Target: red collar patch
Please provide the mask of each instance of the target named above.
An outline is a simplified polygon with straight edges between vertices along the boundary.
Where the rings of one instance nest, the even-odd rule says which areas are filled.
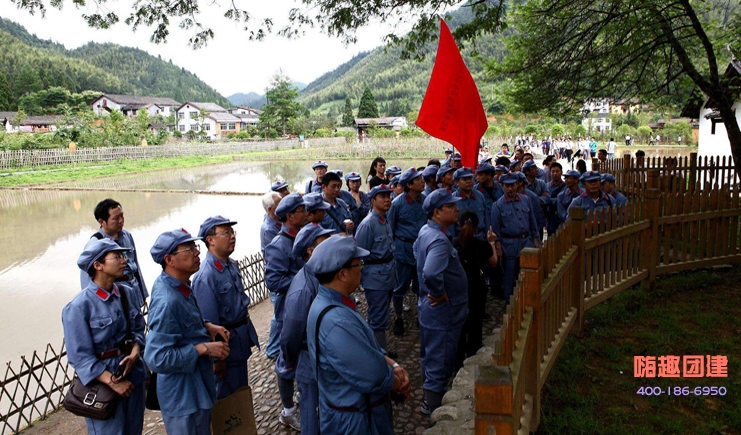
[[[515,198],[511,198],[508,196],[505,197],[505,201],[506,203],[515,201],[519,201],[521,197],[519,193],[517,194],[516,194]]]
[[[407,202],[410,204],[413,202],[413,199],[408,195],[405,196]]]
[[[224,269],[224,265],[217,259],[213,261],[216,268],[219,272],[222,272]]]
[[[190,289],[184,284],[182,282],[178,287],[177,289],[181,294],[187,298],[189,298],[191,293]]]
[[[356,310],[356,303],[352,300],[346,296],[342,296],[342,298],[341,300],[343,304],[349,307],[354,310]]]
[[[105,301],[106,300],[109,298],[110,294],[101,288],[98,288],[95,293],[100,299]]]
[[[276,226],[280,227],[278,228],[282,227],[282,223],[278,221],[275,221]]]
[[[288,233],[294,237],[298,236],[297,235],[297,232],[289,228],[287,229]]]
[[[383,224],[384,222],[385,224],[385,220],[383,216],[379,216],[379,219],[378,217],[379,222]]]

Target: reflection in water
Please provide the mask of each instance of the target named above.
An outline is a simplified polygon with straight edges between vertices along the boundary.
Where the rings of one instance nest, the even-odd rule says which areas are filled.
[[[112,192],[0,190],[0,219],[2,223],[0,259],[0,318],[4,319],[0,338],[0,362],[15,360],[22,354],[28,355],[35,349],[41,349],[48,343],[60,343],[62,338],[61,309],[79,290],[79,272],[76,265],[77,258],[89,238],[99,228],[93,217],[93,209],[100,200],[110,196],[122,203],[125,214],[125,228],[132,232],[136,243],[138,257],[146,282],[150,287],[162,268],[151,260],[149,250],[160,232],[182,227],[195,234],[207,216],[221,214],[238,222],[239,239],[233,257],[242,258],[259,250],[259,231],[264,215],[259,196],[231,196],[213,195],[115,192],[125,187],[252,192],[265,192],[274,180],[282,178],[287,180],[293,191],[302,192],[306,182],[312,178],[311,162],[244,163],[237,163],[129,176],[71,183],[65,185],[110,188]],[[365,177],[370,162],[330,162],[330,169],[361,172]],[[423,161],[388,162],[405,167],[423,165]]]

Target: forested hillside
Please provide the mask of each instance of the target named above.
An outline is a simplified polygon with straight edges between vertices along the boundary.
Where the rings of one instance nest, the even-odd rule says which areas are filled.
[[[74,50],[67,50],[62,45],[49,41],[42,40],[30,34],[19,24],[0,18],[0,92],[9,92],[7,96],[0,96],[0,102],[7,98],[9,106],[1,109],[15,110],[19,100],[24,94],[54,87],[62,87],[75,94],[88,90],[106,93],[165,96],[181,101],[213,101],[223,105],[230,105],[226,99],[192,73],[138,49],[109,44],[90,43]],[[2,85],[7,81],[7,89]]]
[[[436,42],[427,46],[428,54],[422,62],[400,59],[401,48],[395,47],[387,48],[379,47],[369,52],[359,54],[346,63],[309,84],[300,95],[300,101],[313,111],[337,113],[342,113],[345,98],[349,96],[355,110],[366,85],[371,89],[382,115],[404,115],[408,112],[418,109],[426,90],[434,62],[434,54],[437,47]],[[466,46],[463,51],[464,59],[478,85],[487,112],[499,112],[503,106],[495,92],[498,81],[494,81],[487,77],[484,70],[485,62],[492,59],[501,60],[506,53],[501,35],[486,35],[478,40],[475,46]],[[472,18],[469,9],[462,8],[452,13],[451,19],[446,21],[452,30],[461,22]]]

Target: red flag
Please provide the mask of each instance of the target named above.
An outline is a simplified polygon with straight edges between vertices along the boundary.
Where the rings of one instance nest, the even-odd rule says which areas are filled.
[[[460,151],[463,165],[468,167],[475,168],[477,161],[480,140],[487,128],[487,118],[476,85],[462,58],[455,41],[445,22],[441,19],[440,36],[436,59],[426,93],[419,114],[416,125],[432,136],[448,142]]]

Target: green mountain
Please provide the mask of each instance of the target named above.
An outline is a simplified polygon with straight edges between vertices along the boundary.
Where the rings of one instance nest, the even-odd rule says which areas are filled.
[[[228,100],[192,73],[160,58],[152,56],[141,50],[112,44],[91,43],[73,50],[67,50],[63,45],[47,40],[42,40],[30,34],[19,24],[0,18],[0,74],[4,75],[9,85],[12,102],[17,103],[18,99],[26,93],[54,87],[62,87],[74,93],[90,90],[106,93],[127,94],[170,97],[180,101],[210,101],[229,106]]]
[[[364,87],[369,86],[382,115],[393,116],[406,115],[408,111],[418,110],[426,91],[433,65],[437,42],[428,44],[425,50],[428,55],[420,62],[412,60],[402,60],[400,56],[402,50],[398,47],[378,47],[369,52],[360,53],[344,64],[320,77],[308,85],[301,93],[299,100],[311,110],[320,113],[343,113],[345,97],[351,97],[353,109],[357,109]],[[506,53],[501,35],[484,35],[477,40],[475,46],[466,46],[462,51],[463,57],[477,84],[487,112],[499,112],[501,105],[495,93],[498,82],[490,79],[485,72],[485,62],[491,59],[502,60]],[[472,19],[472,13],[466,7],[453,12],[447,22],[451,29],[455,29],[459,24]]]

